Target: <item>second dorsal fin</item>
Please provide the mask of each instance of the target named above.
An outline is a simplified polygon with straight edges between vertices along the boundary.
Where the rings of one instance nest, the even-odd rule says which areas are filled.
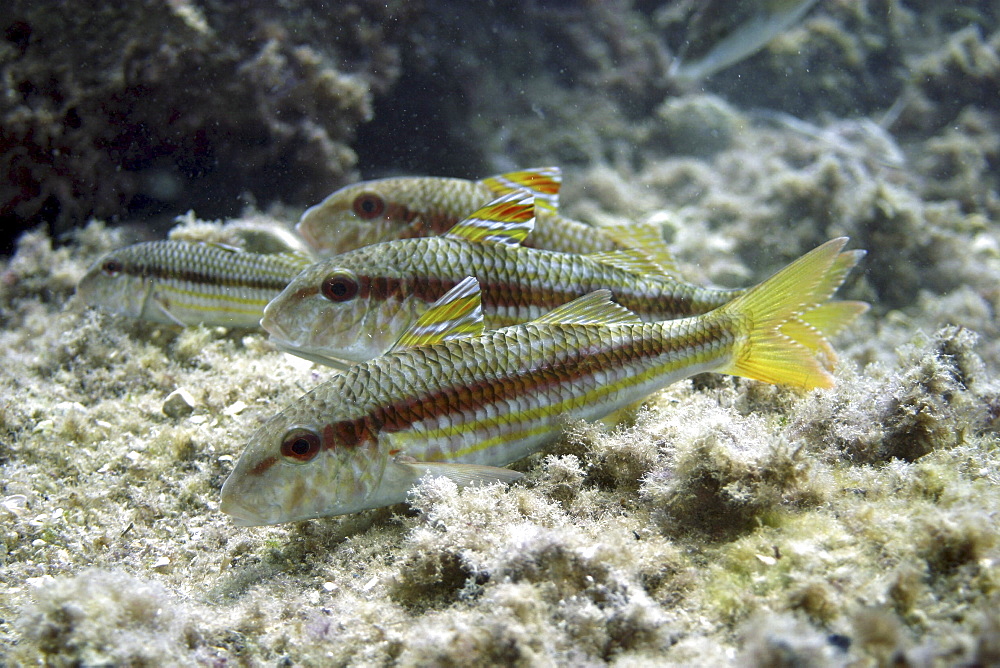
[[[611,300],[612,293],[608,290],[603,289],[592,292],[560,306],[532,321],[536,324],[640,324],[641,320],[633,312]]]
[[[463,220],[457,222],[443,237],[481,243],[496,243],[510,245],[520,245],[534,227],[534,195],[520,189],[500,197],[485,205]]]
[[[596,262],[618,268],[633,274],[642,275],[649,275],[668,278],[672,280],[676,280],[675,276],[665,273],[659,265],[651,260],[641,252],[627,249],[587,254],[588,258]]]
[[[482,335],[484,328],[480,286],[476,278],[466,277],[435,302],[403,333],[390,350],[431,345],[449,340]]]
[[[677,268],[675,258],[663,239],[659,227],[655,225],[646,224],[642,225],[617,225],[598,228],[624,250],[613,251],[590,255],[594,259],[629,271],[656,275],[674,280],[684,280]]]

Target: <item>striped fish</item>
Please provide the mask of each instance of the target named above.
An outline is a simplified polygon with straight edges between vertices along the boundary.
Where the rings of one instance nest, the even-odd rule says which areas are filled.
[[[530,191],[539,203],[536,230],[529,245],[569,253],[599,252],[619,248],[612,231],[590,226],[561,216],[557,212],[561,173],[557,166],[513,172],[476,181],[436,177],[402,177],[365,181],[342,188],[305,212],[295,229],[315,251],[324,255],[330,255],[393,239],[442,235],[459,221],[498,197],[519,190]]]
[[[495,200],[438,237],[397,240],[364,247],[317,263],[304,270],[266,307],[261,324],[278,347],[315,361],[342,367],[338,360],[359,362],[384,354],[426,308],[470,274],[479,280],[486,328],[491,329],[527,322],[562,304],[599,289],[610,289],[616,301],[647,322],[702,314],[725,303],[743,291],[699,287],[679,280],[674,273],[663,268],[665,249],[657,229],[641,228],[630,229],[633,249],[581,256],[525,247],[521,244],[533,231],[532,195],[517,191]],[[837,260],[844,276],[858,259],[854,253],[846,253]],[[835,321],[847,321],[847,310],[863,311],[866,307],[856,302],[837,302],[845,313]]]
[[[187,325],[202,324],[246,328],[258,327],[264,306],[312,261],[307,256],[291,253],[257,254],[219,245],[167,240],[141,243],[108,253],[95,263],[80,281],[76,292],[88,305],[126,316],[164,324]]]
[[[566,304],[527,324],[484,332],[477,282],[471,278],[460,283],[417,321],[397,348],[383,356],[353,367],[298,399],[256,431],[222,490],[221,509],[241,525],[262,525],[349,513],[401,502],[424,474],[445,476],[460,484],[516,480],[520,474],[501,467],[536,451],[557,435],[564,419],[598,419],[680,379],[702,372],[718,372],[805,388],[831,388],[834,380],[810,346],[783,332],[781,327],[797,316],[807,316],[831,296],[845,276],[839,265],[846,237],[820,246],[746,293],[707,314],[665,322],[643,323],[601,290]]]

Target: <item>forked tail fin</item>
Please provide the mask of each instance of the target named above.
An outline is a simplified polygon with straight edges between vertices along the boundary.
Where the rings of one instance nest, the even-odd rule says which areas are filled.
[[[717,371],[772,383],[791,385],[807,389],[833,387],[834,379],[830,372],[833,352],[825,336],[838,331],[864,311],[867,306],[860,302],[826,302],[843,282],[848,272],[865,253],[860,251],[840,253],[848,238],[842,237],[827,242],[803,256],[763,282],[713,312],[735,320],[741,333],[730,362]]]

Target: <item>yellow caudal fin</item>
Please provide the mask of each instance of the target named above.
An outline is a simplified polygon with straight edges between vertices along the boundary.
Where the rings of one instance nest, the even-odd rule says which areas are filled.
[[[833,301],[821,305],[802,314],[799,319],[816,330],[824,337],[833,337],[849,325],[861,315],[868,311],[870,307],[868,303],[860,301]]]
[[[870,308],[866,302],[852,301],[831,301],[823,304],[803,313],[799,316],[791,319],[780,327],[781,333],[808,348],[816,355],[828,370],[832,370],[837,358],[836,354],[827,337],[833,336],[841,331]]]
[[[742,332],[730,362],[721,372],[777,384],[786,384],[808,389],[833,387],[834,380],[827,365],[832,364],[832,349],[826,339],[827,334],[838,331],[862,312],[864,307],[858,302],[826,302],[845,279],[848,272],[864,254],[860,251],[840,252],[848,240],[845,236],[827,242],[792,263],[770,278],[713,312],[722,317],[734,318]]]

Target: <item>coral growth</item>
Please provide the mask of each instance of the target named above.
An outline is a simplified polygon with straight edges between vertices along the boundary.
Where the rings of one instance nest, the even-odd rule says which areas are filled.
[[[984,429],[992,418],[989,407],[996,404],[999,387],[986,379],[984,364],[974,350],[976,336],[967,330],[946,327],[920,348],[904,350],[904,371],[887,374],[876,366],[872,366],[843,384],[837,392],[811,398],[811,408],[799,413],[808,438],[827,445],[853,461],[871,464],[895,458],[913,461],[939,448],[955,447]]]
[[[17,649],[17,659],[27,664],[40,661],[48,665],[163,665],[186,662],[190,648],[199,647],[201,639],[196,626],[160,585],[119,573],[99,571],[91,571],[58,581],[50,578],[37,584],[36,601],[20,620],[23,641]]]
[[[459,490],[444,478],[422,481],[405,507],[269,528],[237,529],[218,510],[218,489],[252,430],[279,405],[317,383],[326,372],[290,363],[258,334],[232,334],[220,329],[152,327],[81,309],[67,294],[86,266],[118,237],[95,224],[59,250],[41,232],[23,238],[18,255],[7,264],[0,304],[6,323],[0,379],[7,402],[0,414],[0,513],[4,514],[0,649],[8,661],[172,663],[226,661],[348,664],[686,662],[707,657],[842,662],[949,656],[991,656],[991,618],[980,613],[997,586],[996,469],[997,384],[972,332],[957,327],[918,337],[902,315],[887,319],[879,334],[846,336],[837,390],[807,394],[737,380],[702,378],[669,387],[617,425],[573,423],[551,448],[518,464],[525,481]],[[254,228],[247,220],[231,228],[187,220],[184,234],[241,235]],[[631,185],[614,181],[607,194],[627,193]],[[179,393],[188,396],[180,412],[169,408]],[[699,253],[710,258],[719,247],[708,243]],[[932,308],[909,316],[936,319]],[[926,304],[943,303],[927,291]],[[111,643],[124,634],[136,642]]]

